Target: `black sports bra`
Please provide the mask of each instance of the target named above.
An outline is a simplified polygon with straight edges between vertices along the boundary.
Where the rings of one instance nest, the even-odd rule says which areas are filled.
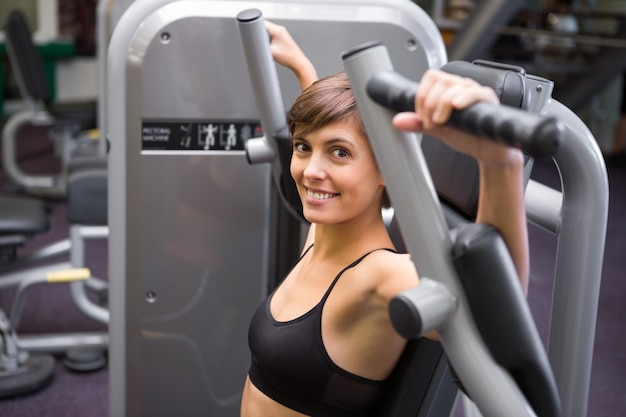
[[[271,314],[270,305],[273,293],[257,309],[252,319],[249,330],[249,343],[252,359],[249,375],[252,383],[266,395],[285,406],[301,413],[314,417],[366,417],[382,395],[386,381],[371,380],[346,371],[335,364],[327,353],[322,340],[321,327],[322,310],[327,299],[338,280],[345,271],[358,265],[372,251],[367,253],[343,269],[335,278],[319,303],[306,313],[295,319],[283,322],[276,321]],[[310,246],[300,259],[309,252]],[[383,248],[375,250],[394,250]]]

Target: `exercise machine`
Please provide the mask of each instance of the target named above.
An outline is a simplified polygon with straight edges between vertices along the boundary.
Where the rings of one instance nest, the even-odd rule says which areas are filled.
[[[503,267],[501,259],[507,259],[506,250],[498,249],[497,245],[483,243],[488,235],[483,228],[465,221],[456,231],[460,244],[457,251],[464,260],[457,262],[460,276],[470,276],[467,280],[477,286],[478,278],[488,279],[498,282],[507,278],[505,289],[493,290],[497,298],[482,297],[479,301],[494,304],[501,318],[517,305],[519,310],[508,316],[509,333],[519,332],[512,337],[517,344],[496,341],[489,346],[495,346],[491,353],[498,359],[505,355],[508,366],[515,362],[511,358],[519,357],[532,372],[525,373],[515,381],[521,381],[526,394],[532,399],[532,408],[523,401],[518,411],[535,408],[540,416],[560,416],[560,404],[546,355],[536,332],[529,312],[519,288],[514,270],[509,264]],[[436,362],[422,351],[413,349],[414,344],[426,342],[421,340],[410,343],[403,357],[412,360],[414,364],[401,362],[394,372],[392,382],[400,378],[404,384],[391,384],[391,389],[385,396],[380,409],[376,410],[376,415],[388,416],[395,415],[449,415],[454,401],[448,401],[448,408],[444,411],[441,406],[443,398],[450,397],[440,386],[450,379],[442,375],[424,373],[424,364]],[[503,107],[488,107],[456,119],[461,125],[480,128],[488,132],[504,133],[507,138],[522,145],[531,154],[544,156],[553,154],[557,148],[564,130],[555,119],[542,120],[536,116]],[[270,73],[274,66],[264,34],[264,27],[259,10],[251,9],[237,16],[259,107],[275,117],[262,116],[264,131],[279,132],[285,121],[281,111],[282,106],[274,104],[278,99],[276,94],[272,95],[272,91],[278,88],[277,78]],[[441,323],[450,319],[454,310],[462,317],[464,301],[458,299],[454,292],[422,275],[422,282],[418,288],[421,293],[411,299],[421,303],[418,315],[411,307],[406,309],[401,297],[389,307],[400,333],[411,339],[418,339],[422,334],[440,326],[429,324],[431,320]],[[408,190],[414,182],[421,198],[412,200],[409,207],[400,204],[397,209],[403,211],[414,222],[432,225],[431,212],[421,207],[429,196],[434,197],[434,190],[428,189],[429,181],[428,171],[420,172],[419,160],[415,163],[402,165],[399,158],[400,168],[395,170],[397,177],[391,177],[389,171],[382,171],[387,179],[392,178],[396,181],[404,181],[398,195]],[[495,387],[506,393],[506,383],[497,372],[498,364],[490,367],[488,359],[485,364],[480,361],[490,357],[488,353],[481,358],[480,349],[476,351],[470,346],[476,341],[471,324],[464,323],[455,330],[466,333],[456,339],[454,355],[467,349],[473,353],[478,364],[466,368],[474,379],[469,381],[474,390],[478,382],[487,378],[489,382],[477,385],[489,393]],[[369,84],[377,97],[383,99],[382,104],[397,104],[403,98],[405,107],[396,110],[411,110],[415,96],[404,92],[415,92],[418,88],[397,73],[386,72]],[[429,257],[436,251],[440,259],[449,259],[452,251],[428,242],[430,234],[412,236],[419,242],[422,256]],[[505,101],[518,100],[523,90],[522,85],[513,83],[521,80],[512,73],[509,81],[505,79],[499,92]],[[515,401],[521,399],[504,395],[500,398],[504,406],[493,399],[485,398],[491,408],[489,415],[497,415],[505,410],[515,410]],[[402,389],[407,383],[419,381],[423,378],[431,378],[431,386],[440,388],[436,390],[425,390],[413,385],[412,390]],[[367,68],[373,68],[385,61],[379,55],[362,65]],[[475,271],[476,244],[479,239],[482,246],[478,252],[480,267],[487,269]],[[447,237],[448,225],[439,211],[440,229]],[[493,325],[489,315],[475,318],[479,323]],[[265,143],[280,144],[280,138],[261,138]],[[294,206],[300,202],[295,199],[289,201],[287,193],[282,193],[286,203]],[[419,140],[407,141],[406,148],[419,147]],[[249,155],[256,153],[260,145],[248,146]],[[416,363],[421,363],[420,372],[410,372]],[[457,169],[463,175],[468,175],[468,170],[459,165]],[[368,45],[356,50],[362,54],[361,48],[366,51],[375,45]],[[280,164],[285,159],[276,157],[271,159]],[[454,66],[447,64],[448,70],[454,72]],[[507,118],[498,124],[498,116]],[[492,73],[491,78],[497,80],[501,78]],[[401,94],[391,95],[402,87]],[[467,366],[466,356],[461,365]],[[464,340],[463,347],[458,343],[460,339]],[[438,197],[431,200],[438,205]],[[513,391],[518,390],[517,386],[512,384]],[[375,120],[373,124],[378,125],[381,120]],[[431,165],[436,165],[437,161],[431,160]],[[495,283],[486,286],[496,288]],[[412,405],[417,411],[409,411]],[[511,91],[513,86],[518,87],[516,91]],[[382,147],[389,146],[382,141]],[[491,334],[499,334],[491,329]],[[402,414],[398,414],[398,409],[402,409]],[[268,152],[259,152],[262,156]],[[519,367],[513,371],[520,372]],[[477,73],[482,71],[476,67]]]
[[[30,393],[42,388],[52,381],[56,367],[56,361],[51,354],[66,353],[78,348],[95,349],[96,356],[67,355],[66,364],[76,370],[96,369],[104,365],[103,350],[106,346],[108,335],[104,332],[93,332],[19,335],[18,331],[22,312],[28,291],[35,285],[67,283],[71,286],[80,285],[93,278],[89,270],[83,267],[81,248],[84,236],[72,236],[74,243],[68,248],[70,239],[54,243],[23,256],[19,255],[19,249],[33,236],[47,231],[49,224],[45,203],[33,198],[5,196],[0,199],[0,257],[2,261],[0,268],[0,291],[9,288],[16,288],[12,303],[5,309],[0,308],[0,399]],[[84,292],[72,291],[72,297],[81,310],[95,318],[101,317],[103,308],[90,300]],[[70,250],[70,259],[36,267],[37,262],[51,259]]]
[[[108,333],[99,331],[56,334],[19,334],[21,312],[28,291],[32,286],[43,283],[68,283],[72,301],[81,312],[98,323],[108,325],[109,313],[107,308],[108,290],[106,281],[93,276],[85,266],[85,252],[88,241],[106,239],[108,235],[107,218],[107,185],[106,142],[89,139],[87,149],[74,149],[71,159],[66,158],[62,173],[55,177],[34,178],[16,175],[28,184],[26,191],[47,196],[65,197],[67,202],[67,219],[70,224],[68,237],[22,255],[20,248],[31,236],[47,232],[48,226],[46,203],[33,198],[7,196],[0,199],[1,222],[0,227],[0,289],[17,287],[16,294],[6,312],[0,311],[2,319],[0,353],[0,397],[26,394],[44,387],[54,378],[55,361],[51,354],[65,353],[64,364],[74,371],[98,370],[106,364],[106,352],[108,345]],[[16,11],[9,20],[12,57],[20,85],[29,95],[32,107],[21,112],[8,122],[3,143],[5,147],[15,145],[17,132],[23,124],[35,122],[57,123],[59,118],[51,118],[45,97],[47,88],[29,32],[20,13]],[[98,32],[98,41],[104,51],[110,34],[109,27],[115,24],[127,2],[118,1],[114,8],[106,0],[98,10],[98,25],[103,33]],[[72,119],[66,145],[77,141],[72,135],[84,127]],[[98,111],[102,108],[106,93],[104,84],[100,86]],[[9,159],[7,171],[16,170],[13,157]],[[100,65],[105,66],[103,51]],[[111,8],[119,12],[112,16]],[[5,159],[12,154],[4,152]]]
[[[27,107],[8,118],[2,132],[3,165],[6,173],[17,188],[31,194],[48,197],[64,197],[66,193],[66,166],[74,154],[93,154],[93,142],[89,130],[95,128],[96,114],[96,103],[92,101],[54,103],[50,101],[48,82],[44,72],[43,63],[33,42],[31,32],[23,14],[19,9],[15,9],[10,14],[4,27],[9,60],[21,94]],[[20,131],[25,125],[51,126],[50,136],[55,148],[55,154],[61,162],[61,172],[54,175],[31,175],[22,170],[17,160],[17,138]]]
[[[244,142],[262,133],[271,134],[261,123],[237,30],[236,16],[245,9],[258,8],[269,19],[286,26],[322,75],[341,70],[341,53],[374,38],[386,44],[396,71],[417,80],[427,68],[439,68],[447,62],[444,45],[436,28],[428,16],[411,2],[339,1],[308,2],[280,1],[167,1],[135,2],[118,23],[110,43],[107,77],[111,92],[107,105],[106,134],[111,144],[109,183],[111,343],[110,347],[111,415],[238,415],[241,389],[249,361],[246,338],[249,317],[294,257],[285,248],[297,248],[299,224],[292,224],[292,212],[281,212],[280,185],[275,187],[276,167],[270,164],[248,166]],[[573,383],[580,396],[563,391],[569,381],[556,371],[556,380],[564,411],[586,409],[585,375]],[[529,209],[529,216],[547,225],[551,220],[589,222],[567,212],[568,204],[546,207],[545,200],[536,199],[538,209]],[[602,173],[601,166],[577,187],[592,185],[600,219],[591,225],[594,245],[602,242]],[[574,247],[567,252],[568,257],[583,257],[582,273],[598,286],[598,248],[587,254]],[[593,159],[595,149],[581,122],[570,116],[566,123],[581,146],[574,151]],[[277,68],[282,103],[291,103],[298,93],[298,85],[287,70]],[[503,379],[517,410],[527,400],[504,373],[496,370],[496,378]],[[529,191],[540,189],[550,196],[549,202],[560,202],[560,194],[530,183]],[[564,162],[572,144],[558,152],[559,167],[575,162]],[[585,293],[586,311],[593,310],[593,291]],[[462,380],[472,382],[472,371],[460,366]],[[485,409],[484,389],[471,397]],[[587,322],[577,322],[586,329],[595,323],[595,310]],[[246,131],[245,141],[232,140],[234,132]],[[555,109],[554,104],[542,104],[533,110]],[[579,363],[591,364],[588,350]],[[553,327],[569,324],[553,318]],[[425,274],[419,274],[437,279],[437,271]],[[557,345],[568,339],[561,333]],[[578,334],[572,340],[579,345]]]
[[[237,14],[253,5],[263,10],[267,18],[287,26],[322,75],[341,70],[340,52],[370,38],[372,32],[380,32],[394,48],[392,53],[410,75],[444,63],[445,48],[433,21],[411,1],[283,1],[279,2],[207,1],[154,1],[133,3],[117,24],[109,45],[106,137],[110,140],[109,177],[109,255],[111,415],[238,415],[242,388],[248,368],[247,327],[253,311],[295,260],[300,249],[300,222],[282,207],[269,164],[249,165],[243,140],[261,135],[259,116],[235,20]],[[292,103],[300,90],[290,71],[278,69],[283,103]],[[232,138],[243,131],[245,137]],[[322,21],[325,33],[318,31]]]
[[[565,199],[557,202],[560,193],[532,181],[528,182],[527,204],[530,220],[558,235],[560,241],[572,231],[559,229],[558,223],[572,229],[578,224],[593,234],[594,250],[590,253],[586,244],[569,244],[558,253],[556,283],[571,278],[574,268],[568,267],[563,276],[564,261],[577,257],[584,271],[576,275],[574,289],[557,288],[554,294],[555,306],[552,317],[553,329],[550,340],[559,347],[550,350],[550,359],[558,364],[559,393],[523,298],[518,290],[503,288],[494,292],[494,299],[481,299],[479,303],[494,304],[493,310],[476,308],[475,296],[491,284],[478,288],[466,285],[485,275],[486,271],[472,272],[458,266],[472,264],[457,259],[454,266],[447,255],[451,248],[469,259],[476,255],[466,255],[475,239],[483,239],[485,234],[474,226],[453,230],[454,244],[449,240],[447,227],[464,225],[459,212],[471,219],[475,211],[477,189],[466,186],[464,191],[453,184],[466,184],[474,175],[461,156],[429,138],[423,138],[421,148],[417,138],[400,137],[390,122],[390,113],[381,110],[368,96],[376,97],[377,102],[398,111],[412,109],[415,84],[392,72],[389,58],[380,44],[362,46],[344,57],[346,69],[369,94],[362,93],[358,106],[372,119],[366,124],[370,133],[378,136],[380,144],[374,147],[379,163],[387,166],[386,181],[397,185],[399,207],[406,214],[404,232],[412,233],[415,239],[412,253],[419,253],[425,276],[471,274],[460,293],[467,293],[470,308],[481,332],[493,325],[493,316],[515,311],[505,327],[524,316],[521,335],[502,340],[501,328],[496,339],[481,333],[496,360],[513,376],[512,391],[506,393],[507,384],[483,365],[474,366],[479,353],[463,360],[461,365],[469,368],[469,387],[483,392],[473,394],[488,415],[525,415],[534,409],[537,415],[559,415],[563,396],[564,415],[585,415],[594,328],[606,221],[608,189],[605,170],[595,140],[581,121],[570,110],[551,99],[552,81],[526,74],[523,68],[483,61],[473,63],[452,62],[443,66],[444,70],[473,78],[494,88],[505,105],[526,109],[529,113],[510,112],[507,108],[485,109],[457,120],[468,130],[494,131],[524,149],[527,155],[541,157],[554,156],[557,165],[579,172],[572,164],[574,159],[592,168],[583,178],[571,179],[571,173],[563,173]],[[448,328],[449,310],[445,309],[448,288],[440,292],[427,280],[411,294],[400,296],[392,305],[392,314],[401,333],[413,339],[423,332],[424,322],[433,319]],[[269,95],[258,107],[277,109],[278,99],[272,93],[271,57],[267,48],[263,59],[264,32],[260,23],[256,35],[256,43],[249,29],[242,30],[242,37],[249,45],[247,55],[257,98]],[[562,312],[571,296],[584,298],[585,317],[579,317],[576,326],[572,321],[571,310],[566,317]],[[436,193],[445,200],[445,205],[434,199],[431,213],[422,225],[416,222],[415,213],[423,212],[423,197]],[[264,119],[265,130],[278,132],[283,124],[279,112]],[[585,351],[563,361],[569,342],[586,345]],[[407,411],[406,402],[418,402],[420,390],[413,390],[410,400],[393,403],[396,408],[404,406],[404,415],[418,415]],[[590,204],[574,196],[593,192],[596,198],[583,213],[572,208]],[[242,21],[248,24],[259,18],[258,10],[240,14]],[[573,334],[561,333],[575,327],[584,329],[582,338],[575,343]],[[280,137],[261,139],[274,147],[280,155]],[[419,236],[441,237],[442,248],[428,239],[420,241]],[[496,246],[489,246],[483,255],[497,253]],[[581,362],[587,364],[572,380],[572,376]],[[449,349],[453,356],[460,353],[458,344]],[[451,202],[456,211],[445,210],[445,220],[441,213]],[[464,335],[463,351],[472,340]],[[501,125],[495,124],[496,115],[505,118]],[[254,152],[264,147],[256,144],[248,149]],[[532,158],[527,158],[527,172],[532,168]],[[262,157],[279,163],[285,159]],[[492,258],[489,269],[494,269],[497,263]],[[539,119],[531,113],[545,115],[546,119]],[[494,391],[503,395],[494,401]],[[429,296],[438,301],[429,305]],[[520,371],[520,362],[529,369]],[[499,253],[499,258],[507,258],[507,253]],[[414,196],[406,192],[416,189]],[[472,328],[461,326],[462,332]],[[557,219],[559,210],[564,217]]]
[[[267,163],[271,165],[273,178],[283,203],[295,217],[303,220],[301,201],[289,172],[289,164],[292,151],[291,138],[288,132],[276,69],[269,47],[262,12],[258,9],[248,9],[237,14],[237,23],[258,108],[264,132],[270,132],[261,137],[251,139],[246,142],[246,155],[251,164]],[[390,377],[387,388],[382,400],[372,414],[383,417],[428,415],[433,416],[450,415],[456,400],[458,390],[453,381],[447,359],[440,344],[424,338],[416,338],[409,342],[395,370]],[[393,210],[385,210],[383,215],[396,249],[401,252],[405,252],[404,240],[393,216]]]

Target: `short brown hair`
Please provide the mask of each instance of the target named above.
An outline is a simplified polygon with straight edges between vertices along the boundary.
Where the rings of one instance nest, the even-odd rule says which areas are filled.
[[[346,120],[350,121],[364,137],[368,139],[351,87],[349,80],[344,71],[319,79],[301,93],[290,109],[287,116],[289,132],[293,136],[302,136],[335,122]],[[391,206],[388,195],[385,189],[381,203],[383,209]]]

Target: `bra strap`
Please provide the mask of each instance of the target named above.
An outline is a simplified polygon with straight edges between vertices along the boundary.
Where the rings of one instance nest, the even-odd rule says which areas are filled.
[[[324,304],[326,300],[330,294],[335,285],[338,281],[345,271],[354,267],[361,263],[368,255],[374,252],[381,250],[385,250],[393,253],[397,253],[397,251],[393,249],[389,248],[378,248],[370,251],[366,253],[350,264],[342,269],[337,275],[334,279],[326,292],[321,300],[321,304]]]

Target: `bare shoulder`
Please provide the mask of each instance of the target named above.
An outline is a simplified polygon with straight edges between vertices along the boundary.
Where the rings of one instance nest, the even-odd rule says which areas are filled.
[[[377,251],[369,255],[365,265],[369,271],[373,291],[385,300],[389,300],[402,291],[415,287],[419,282],[418,275],[414,264],[411,260],[409,254],[401,254],[388,251]]]
[[[414,269],[414,265],[410,258],[410,254],[393,252],[389,250],[378,250],[373,252],[368,256],[370,265],[375,270],[383,274],[387,272],[400,272],[404,271],[406,273]]]

